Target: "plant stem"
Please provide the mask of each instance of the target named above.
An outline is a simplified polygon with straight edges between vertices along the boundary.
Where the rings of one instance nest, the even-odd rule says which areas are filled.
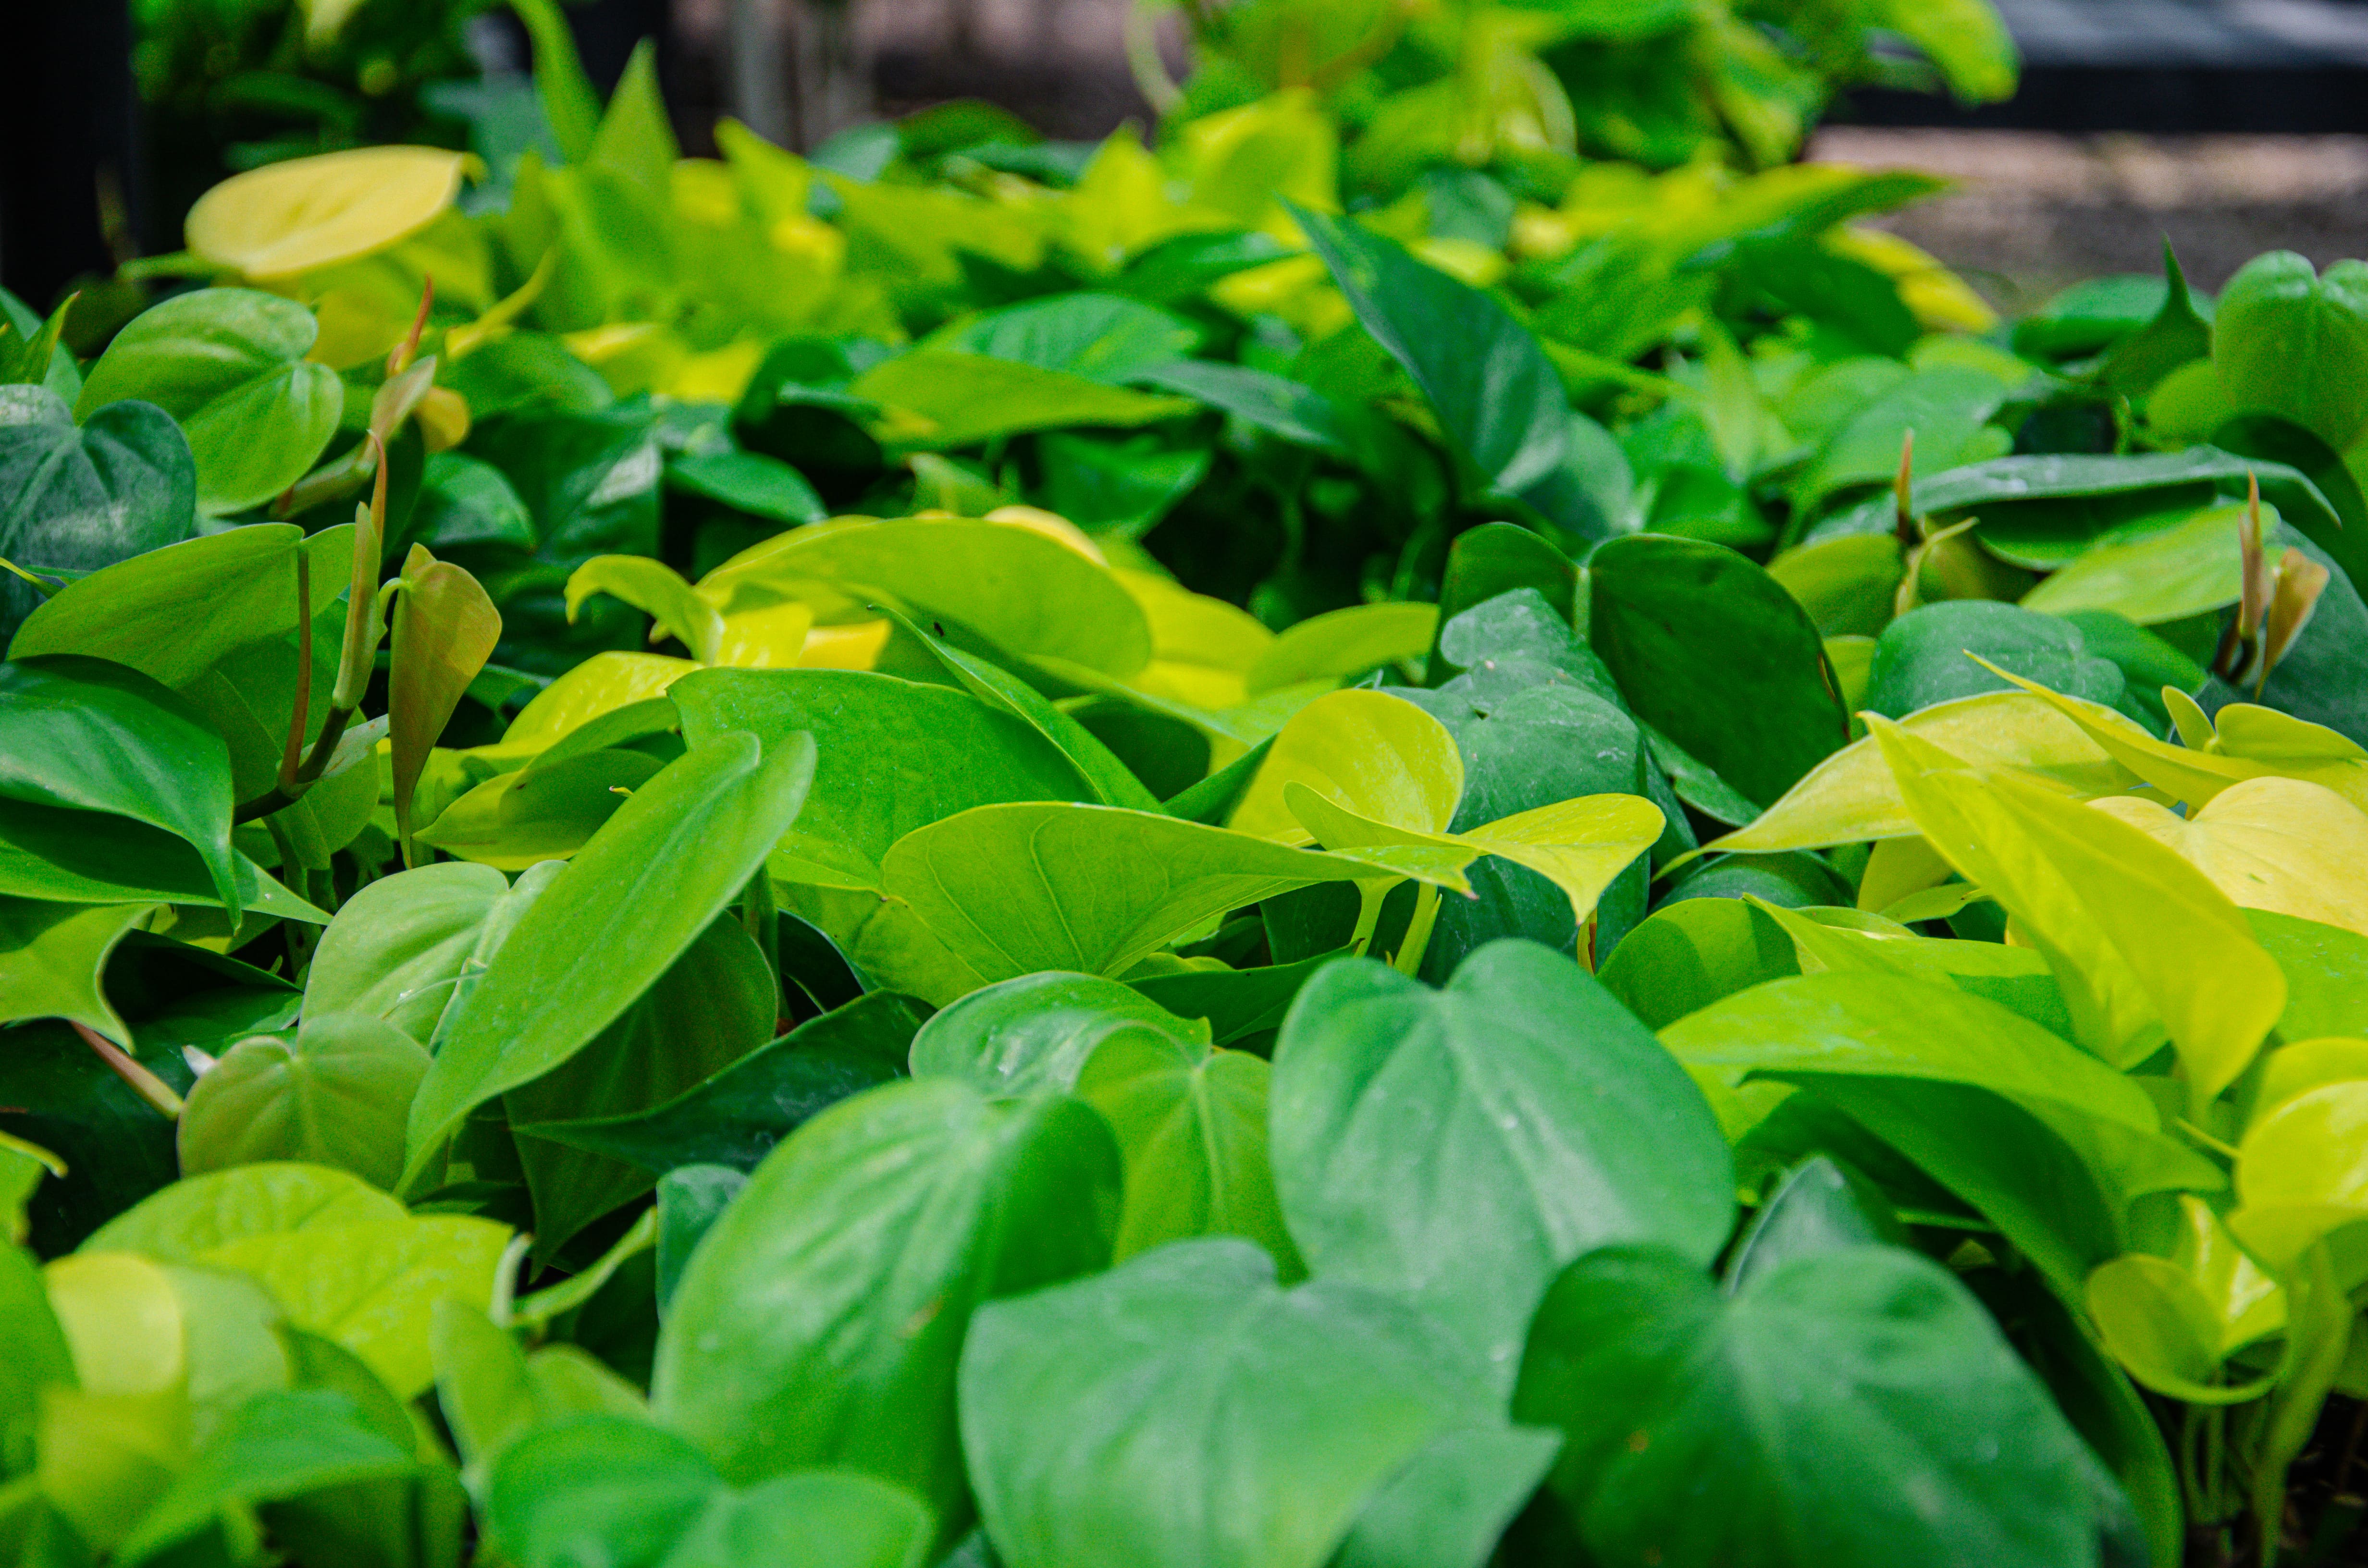
[[[117,1046],[77,1019],[71,1025],[96,1054],[145,1101],[169,1119],[177,1119],[185,1106],[181,1097],[168,1085]]]
[[[1394,963],[1399,971],[1410,977],[1417,974],[1436,921],[1440,895],[1437,886],[1425,882],[1418,885],[1415,911]]]

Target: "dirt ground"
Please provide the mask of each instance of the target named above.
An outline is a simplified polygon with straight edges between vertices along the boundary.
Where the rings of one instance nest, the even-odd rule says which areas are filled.
[[[2192,283],[2214,290],[2250,256],[2274,248],[2299,251],[2322,267],[2338,258],[2368,256],[2368,136],[2071,136],[2006,131],[1932,131],[1829,127],[1818,132],[1810,155],[1827,161],[1924,169],[1958,181],[1955,190],[1885,221],[1889,226],[1963,271],[2003,308],[2025,308],[2076,278],[2111,272],[2158,271],[2162,239],[2168,235]]]

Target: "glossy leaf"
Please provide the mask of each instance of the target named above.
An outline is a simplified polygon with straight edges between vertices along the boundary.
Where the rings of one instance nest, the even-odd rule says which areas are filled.
[[[1332,1281],[1278,1290],[1271,1258],[1244,1240],[1212,1239],[1162,1247],[1107,1274],[981,1312],[963,1353],[961,1381],[963,1442],[985,1524],[1001,1559],[1018,1568],[1221,1562],[1256,1568],[1320,1568],[1345,1540],[1370,1498],[1447,1431],[1503,1425],[1455,1345],[1412,1308],[1383,1293]]]
[[[261,1161],[285,1160],[349,1170],[381,1187],[391,1187],[401,1174],[404,1127],[412,1098],[429,1066],[427,1051],[395,1025],[366,1015],[308,1012],[293,1040],[261,1035],[240,1041],[199,1080],[178,1121],[177,1141],[182,1171],[193,1175]]]
[[[411,1109],[404,1184],[415,1182],[471,1108],[562,1065],[626,1009],[689,945],[744,885],[799,810],[814,767],[812,745],[783,747],[768,758],[752,736],[722,738],[685,756],[634,795],[524,915],[439,1045],[438,1057]],[[564,1010],[546,1006],[555,996],[568,999]]]
[[[176,296],[144,312],[119,333],[89,372],[75,411],[84,418],[112,403],[133,398],[155,404],[181,424],[196,463],[198,508],[211,516],[230,513],[271,499],[309,472],[336,429],[343,403],[342,388],[332,369],[304,359],[319,331],[312,312],[292,301],[251,290],[211,289]]]
[[[658,1344],[652,1400],[661,1418],[703,1446],[727,1477],[745,1483],[821,1463],[846,1466],[909,1486],[935,1508],[941,1532],[958,1526],[964,1490],[954,1402],[955,1362],[973,1311],[996,1296],[1026,1291],[1102,1267],[1109,1255],[1108,1212],[1119,1183],[1118,1155],[1099,1119],[1080,1105],[1057,1099],[993,1105],[964,1085],[939,1079],[883,1087],[841,1104],[801,1129],[770,1155],[702,1241],[674,1294]]]
[[[1634,1241],[1660,1242],[1706,1264],[1726,1239],[1733,1214],[1731,1165],[1713,1119],[1668,1055],[1612,998],[1567,960],[1534,944],[1500,942],[1473,954],[1437,994],[1371,960],[1329,966],[1301,993],[1278,1043],[1273,1119],[1275,1176],[1292,1234],[1320,1278],[1403,1293],[1452,1328],[1506,1387],[1535,1300],[1563,1264],[1596,1247]]]
[[[1966,1550],[1998,1564],[2086,1561],[2096,1555],[2100,1519],[2088,1452],[1981,1308],[1944,1269],[1905,1250],[1863,1247],[1793,1258],[1756,1277],[1725,1301],[1693,1265],[1656,1249],[1616,1248],[1577,1262],[1554,1284],[1531,1334],[1513,1408],[1520,1418],[1559,1426],[1566,1441],[1549,1480],[1590,1551],[1612,1561],[1654,1558],[1669,1564],[1948,1563]],[[1713,1510],[1688,1504],[1710,1484],[1732,1506]]]
[[[41,386],[0,386],[0,494],[10,497],[0,508],[0,558],[37,573],[75,576],[188,538],[196,516],[196,476],[187,440],[171,416],[149,403],[128,400],[97,411],[78,426],[64,401]],[[11,635],[44,596],[14,574],[0,574],[0,638]]]

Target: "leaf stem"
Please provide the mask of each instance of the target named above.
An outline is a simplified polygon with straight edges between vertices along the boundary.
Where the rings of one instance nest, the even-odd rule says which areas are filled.
[[[146,1068],[141,1065],[115,1044],[79,1020],[70,1020],[72,1026],[88,1047],[140,1096],[169,1119],[177,1119],[185,1106],[181,1096]]]
[[[1436,885],[1425,882],[1418,884],[1415,909],[1406,932],[1394,961],[1394,967],[1409,977],[1415,976],[1419,969],[1434,927],[1440,905],[1440,892]]]

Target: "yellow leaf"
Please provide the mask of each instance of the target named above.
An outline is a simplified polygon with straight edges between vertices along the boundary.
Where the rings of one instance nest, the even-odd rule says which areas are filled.
[[[597,653],[551,683],[523,708],[498,744],[469,749],[465,754],[499,763],[530,757],[585,723],[609,711],[662,694],[676,679],[700,666],[690,661],[655,654],[611,650]]]
[[[1583,927],[1610,883],[1657,840],[1666,824],[1662,812],[1648,801],[1622,793],[1582,797],[1525,812],[1473,829],[1460,836],[1463,842],[1523,866],[1556,883],[1571,899],[1575,920]]]
[[[2121,792],[2137,779],[2109,755],[2087,727],[2092,723],[2109,734],[2144,735],[2135,723],[2110,709],[2076,699],[2055,699],[2074,706],[2061,713],[2039,697],[2000,691],[1933,705],[1897,722],[1896,728],[1932,742],[1965,766],[2011,764],[2037,781],[2076,799]],[[1906,837],[1917,830],[1883,754],[1871,734],[1824,760],[1753,823],[1704,846],[1706,852],[1769,852]]]
[[[126,1251],[69,1255],[48,1263],[43,1271],[50,1304],[63,1331],[83,1391],[100,1395],[143,1395],[163,1392],[185,1382],[188,1373],[186,1327],[181,1303],[165,1268],[145,1257]]]
[[[1975,769],[1889,720],[1869,716],[1870,728],[1894,772],[1916,825],[1961,874],[1993,894],[2055,972],[2081,1044],[2116,1066],[2131,1067],[2156,1050],[2166,1028],[2200,1109],[2242,1073],[2283,1010],[2287,989],[2283,971],[2257,941],[2238,908],[2192,865],[2140,830],[2007,768]]]
[[[2254,1122],[2240,1144],[2235,1176],[2241,1205],[2229,1218],[2230,1230],[2271,1269],[2285,1272],[2315,1242],[2351,1227],[2368,1227],[2368,1079],[2329,1084],[2303,1093]]]
[[[2069,698],[1978,660],[1994,672],[2063,713],[2130,772],[2174,800],[2199,807],[2233,784],[2250,778],[2278,776],[2302,778],[2326,786],[2355,805],[2368,811],[2368,754],[2330,730],[2251,705],[2233,704],[2220,711],[2214,751],[2170,744],[2145,733],[2125,720],[2105,722],[2098,705]],[[2183,739],[2202,717],[2179,709]]]
[[[721,628],[709,662],[719,665],[755,668],[793,667],[807,663],[806,654],[815,632],[811,607],[793,600],[768,607],[742,610],[722,618]],[[864,629],[835,628],[832,632]]]
[[[2272,777],[2244,780],[2221,791],[2185,820],[2153,801],[2125,797],[2096,801],[2091,806],[2139,829],[2180,854],[2239,906],[2270,911],[2368,934],[2368,815],[2320,785],[2295,778]]]
[[[2334,1083],[2368,1079],[2368,1040],[2331,1037],[2293,1042],[2265,1053],[2254,1092],[2252,1119],[2257,1121],[2304,1093]]]
[[[189,211],[185,231],[188,249],[205,260],[258,280],[284,278],[357,259],[393,246],[434,222],[457,198],[467,155],[425,147],[379,146],[290,160],[237,175],[209,190]]]
[[[1363,688],[1329,692],[1296,712],[1276,735],[1273,745],[1237,806],[1229,825],[1237,831],[1280,841],[1304,841],[1304,833],[1284,798],[1287,785],[1300,784],[1333,804],[1386,827],[1423,835],[1444,834],[1462,798],[1464,770],[1454,739],[1436,719],[1406,700]]]

